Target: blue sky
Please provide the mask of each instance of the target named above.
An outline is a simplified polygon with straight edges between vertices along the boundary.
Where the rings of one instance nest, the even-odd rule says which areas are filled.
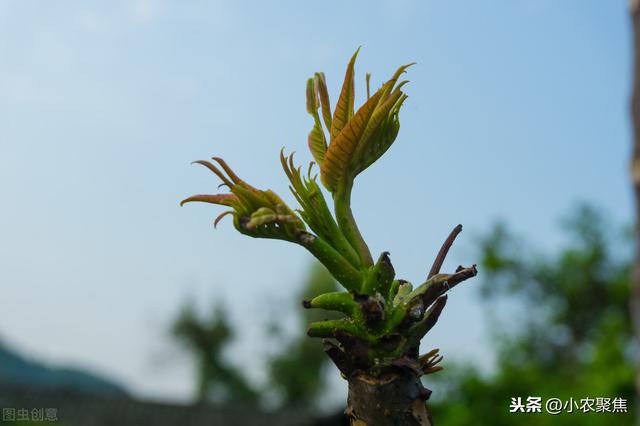
[[[264,325],[277,313],[291,320],[295,307],[292,297],[312,259],[306,252],[281,242],[252,240],[237,234],[226,220],[215,231],[210,222],[220,211],[211,206],[178,207],[178,200],[194,193],[215,192],[218,181],[189,161],[222,155],[244,179],[259,187],[274,189],[294,205],[277,158],[281,147],[298,152],[298,159],[307,162],[306,137],[312,123],[304,108],[304,81],[316,71],[324,70],[334,102],[349,56],[362,44],[357,66],[359,99],[364,95],[364,72],[371,71],[376,86],[399,65],[413,60],[399,138],[385,157],[359,177],[353,199],[353,210],[374,253],[389,250],[399,276],[415,281],[422,279],[442,241],[457,222],[466,226],[446,266],[474,263],[473,239],[500,217],[543,250],[559,245],[558,220],[578,200],[594,202],[618,223],[630,222],[631,200],[626,169],[631,137],[627,111],[630,68],[630,30],[625,1],[550,0],[325,2],[133,1],[93,2],[6,0],[0,2],[0,285],[0,337],[28,353],[52,362],[79,364],[113,376],[141,396],[186,399],[192,386],[190,366],[168,340],[166,327],[182,301],[191,296],[205,309],[213,300],[224,301],[242,332],[235,346],[235,362],[247,362],[272,349],[264,337]],[[447,357],[490,362],[490,341],[472,283],[456,289],[438,326],[425,345],[440,347]],[[258,383],[262,378],[259,364],[249,372]]]

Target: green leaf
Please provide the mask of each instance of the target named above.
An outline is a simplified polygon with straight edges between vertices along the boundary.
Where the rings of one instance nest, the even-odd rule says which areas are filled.
[[[402,280],[399,280],[395,279],[397,280],[393,280],[388,293],[389,294],[385,295],[387,302],[388,306],[392,306],[392,302],[395,297],[402,282]]]
[[[316,163],[321,166],[323,164],[327,147],[327,145],[324,133],[319,124],[319,122],[316,122],[313,127],[308,136],[308,146]]]
[[[295,167],[293,161],[293,154],[287,158],[282,150],[279,157],[283,168],[291,184],[290,189],[302,208],[301,215],[304,220],[317,235],[328,242],[334,249],[340,253],[355,267],[359,267],[360,263],[358,255],[338,227],[328,207],[320,187],[316,181],[316,177],[311,177],[311,167],[309,168],[308,177],[303,178],[299,167]]]
[[[335,112],[330,142],[321,165],[321,178],[323,183],[331,192],[335,192],[339,182],[344,181],[344,187],[350,187],[348,179],[352,179],[376,160],[389,148],[396,138],[399,129],[398,112],[407,96],[400,90],[406,81],[396,84],[399,78],[411,64],[407,64],[398,68],[391,78],[380,87],[372,97],[367,93],[367,100],[361,108],[344,125],[339,133],[335,134],[337,116],[344,117],[340,100]],[[353,65],[355,54],[347,70],[341,100],[349,95],[347,82],[353,83]],[[367,74],[367,90],[369,87],[369,78]]]
[[[392,76],[391,79],[386,82],[383,86],[383,95],[382,99],[385,100],[391,92],[400,76],[410,67],[415,64],[415,62],[400,66]]]
[[[332,140],[325,154],[325,158],[321,168],[321,178],[326,187],[333,192],[337,189],[338,183],[346,177],[349,171],[348,168],[360,140],[375,109],[382,94],[380,90],[365,102],[365,103],[348,122],[336,138]]]
[[[370,73],[366,73],[366,89],[367,99],[371,98],[370,97],[370,81],[371,75]]]
[[[306,96],[307,100],[306,104],[308,113],[313,116],[314,124],[308,136],[308,146],[317,164],[322,165],[327,147],[326,139],[318,113],[319,104],[318,99],[318,94],[316,88],[315,78],[310,78],[307,82]]]
[[[322,114],[325,125],[330,132],[332,123],[332,119],[330,103],[325,77],[324,73],[320,72],[315,74],[314,79],[316,91],[319,98],[322,110]]]
[[[221,205],[229,206],[233,206],[233,202],[237,201],[237,196],[232,194],[217,194],[213,195],[203,194],[197,194],[189,197],[181,201],[180,205],[182,206],[187,203],[192,202],[202,202]]]
[[[259,227],[263,225],[274,223],[278,223],[283,225],[287,223],[296,223],[300,220],[298,218],[292,215],[286,214],[279,214],[275,212],[271,209],[263,206],[250,215],[250,220],[245,224],[245,228],[250,231]]]
[[[189,197],[182,201],[181,205],[191,202],[204,202],[232,207],[231,211],[224,212],[215,219],[214,226],[225,216],[229,214],[233,214],[233,223],[236,229],[242,233],[253,237],[272,238],[294,241],[299,232],[305,232],[305,226],[301,219],[289,208],[279,196],[270,190],[259,190],[240,179],[226,163],[222,158],[213,157],[225,173],[208,161],[196,161],[195,163],[203,165],[217,175],[230,190],[232,194],[217,194],[213,195],[201,194]]]
[[[383,252],[374,266],[370,270],[367,278],[363,285],[362,293],[370,295],[373,295],[377,292],[386,298],[394,278],[395,272],[393,267],[389,258],[389,252]]]
[[[355,94],[354,81],[354,64],[360,48],[358,48],[348,64],[340,96],[337,102],[333,117],[331,124],[330,135],[330,140],[333,141],[339,134],[353,115]]]
[[[306,91],[306,107],[308,114],[315,115],[319,106],[318,104],[317,97],[314,84],[314,78],[310,78],[307,80]]]
[[[366,129],[361,142],[354,153],[352,165],[354,175],[359,174],[376,161],[388,150],[395,140],[400,127],[398,117],[399,110],[407,96],[403,94],[400,90],[396,90],[375,111]]]
[[[413,289],[413,285],[409,282],[404,282],[399,285],[397,293],[393,300],[393,305],[394,307],[398,306],[402,304],[406,301],[410,299],[408,297]]]

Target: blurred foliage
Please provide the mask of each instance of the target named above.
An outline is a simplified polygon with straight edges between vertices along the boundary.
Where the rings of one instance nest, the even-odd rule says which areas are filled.
[[[589,206],[579,206],[562,225],[569,243],[553,255],[541,255],[531,250],[503,225],[498,225],[481,240],[481,294],[493,320],[494,345],[497,357],[495,371],[489,374],[471,366],[449,365],[442,374],[434,375],[433,379],[440,381],[445,389],[430,405],[435,420],[448,426],[465,425],[604,425],[633,423],[634,397],[632,350],[632,334],[629,307],[629,276],[632,252],[629,239],[612,229],[599,212]],[[628,400],[629,414],[572,412],[554,416],[544,413],[508,413],[512,397],[522,397],[524,403],[528,396],[541,396],[543,401],[552,396],[562,400],[603,397],[609,398],[620,397]]]
[[[233,332],[228,323],[227,316],[221,307],[216,307],[208,318],[200,318],[191,304],[186,304],[172,326],[173,335],[192,355],[196,363],[197,373],[197,384],[196,397],[199,402],[209,401],[247,405],[254,405],[258,400],[258,393],[250,386],[237,368],[229,364],[223,357],[223,351],[233,338]]]
[[[339,314],[314,310],[304,310],[300,304],[302,300],[313,298],[319,294],[336,291],[338,286],[335,280],[323,265],[315,263],[309,272],[308,278],[296,300],[295,312],[297,316],[296,334],[287,340],[267,362],[268,368],[268,376],[265,393],[276,393],[279,406],[290,408],[313,409],[324,387],[329,359],[322,349],[322,344],[319,340],[309,338],[305,332],[307,324],[314,321],[339,318]],[[250,386],[239,369],[227,362],[223,355],[233,338],[233,331],[229,323],[227,314],[219,307],[215,308],[208,318],[198,316],[192,304],[187,303],[172,326],[172,334],[195,359],[197,368],[197,383],[196,396],[198,401],[207,401],[253,405],[259,402],[260,392]],[[278,324],[274,324],[275,328],[270,331],[284,340],[282,333],[277,330]]]
[[[335,319],[339,317],[338,313],[316,310],[303,310],[300,306],[296,313],[300,313],[297,328],[300,332],[270,361],[269,372],[269,382],[279,393],[282,401],[282,405],[290,407],[312,407],[316,399],[323,389],[329,359],[323,351],[321,341],[309,338],[306,333],[306,325],[312,322],[327,319]],[[320,294],[332,292],[338,289],[337,283],[325,267],[316,262],[311,270],[307,281],[298,300],[308,300]]]

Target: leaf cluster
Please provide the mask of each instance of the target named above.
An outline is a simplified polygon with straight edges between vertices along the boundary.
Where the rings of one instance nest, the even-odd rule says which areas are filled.
[[[329,341],[325,349],[344,373],[362,368],[369,369],[377,365],[388,365],[409,354],[417,371],[431,370],[436,360],[431,353],[420,366],[416,353],[420,340],[435,324],[446,302],[446,291],[476,274],[475,266],[468,268],[459,267],[453,274],[438,274],[452,240],[446,244],[425,282],[415,288],[411,283],[396,278],[388,253],[384,251],[375,263],[369,248],[359,230],[351,210],[351,193],[355,178],[383,155],[395,141],[400,128],[399,111],[408,96],[401,90],[407,82],[399,80],[412,64],[402,65],[374,93],[370,93],[370,75],[367,73],[367,98],[358,109],[354,109],[355,91],[355,63],[359,48],[348,63],[340,95],[332,111],[324,73],[316,73],[306,83],[306,107],[314,122],[308,137],[309,149],[320,171],[320,179],[312,173],[314,164],[310,164],[306,173],[294,164],[293,154],[288,156],[281,151],[280,162],[290,183],[290,189],[301,208],[294,211],[271,190],[259,190],[240,179],[221,158],[213,158],[217,165],[207,161],[197,161],[217,175],[230,190],[230,194],[196,195],[185,199],[182,203],[197,201],[222,205],[232,208],[216,218],[216,222],[229,213],[237,230],[252,237],[281,239],[301,245],[319,260],[343,287],[345,291],[326,293],[305,302],[305,307],[340,312],[343,318],[311,323],[308,332],[310,336],[338,340],[340,347]],[[331,193],[333,210],[325,198],[320,183]]]

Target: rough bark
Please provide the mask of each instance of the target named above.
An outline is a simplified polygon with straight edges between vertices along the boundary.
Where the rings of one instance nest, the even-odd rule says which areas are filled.
[[[633,30],[634,68],[632,76],[633,82],[633,90],[631,102],[631,116],[633,128],[633,147],[630,167],[631,177],[635,198],[635,215],[636,219],[635,244],[635,256],[631,276],[631,300],[630,306],[636,340],[640,344],[640,0],[632,0],[630,3],[630,8]],[[637,363],[636,382],[636,399],[640,394],[640,359]]]
[[[350,419],[352,426],[431,426],[432,422],[425,403],[431,392],[423,387],[417,374],[409,369],[403,369],[377,376],[372,376],[362,372],[355,373],[348,380],[349,386],[347,415]]]

